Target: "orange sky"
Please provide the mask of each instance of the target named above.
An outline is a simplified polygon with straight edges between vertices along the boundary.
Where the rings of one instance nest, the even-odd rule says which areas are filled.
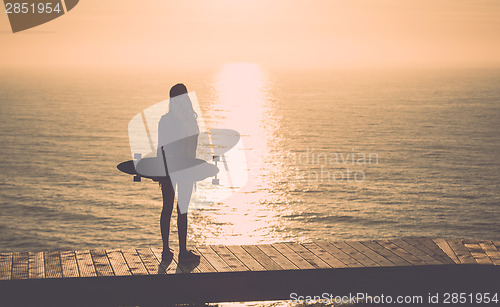
[[[282,68],[318,68],[412,67],[416,66],[435,67],[500,67],[500,1],[496,0],[247,0],[183,0],[178,1],[154,0],[143,1],[121,0],[82,0],[70,13],[42,26],[15,34],[11,33],[6,13],[0,13],[0,67],[84,67],[157,68],[161,69],[211,67],[234,61],[251,61]]]

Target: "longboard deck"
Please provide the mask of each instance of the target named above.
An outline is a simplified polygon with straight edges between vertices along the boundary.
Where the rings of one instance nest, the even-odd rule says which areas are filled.
[[[127,160],[129,161],[125,161],[117,165],[118,170],[120,170],[120,171],[130,175],[137,175],[133,161],[134,160]]]
[[[238,143],[240,139],[240,135],[237,131],[230,129],[210,129],[210,136],[211,140],[210,145],[212,146],[213,154],[216,155],[223,155],[234,147]]]
[[[168,169],[171,176],[175,178],[181,178],[184,180],[200,181],[205,179],[214,176],[220,171],[215,165],[207,163],[206,161],[199,159],[181,159],[176,163],[171,165]],[[165,170],[157,167],[164,164],[156,158],[145,158],[140,160],[137,166],[138,171],[137,171],[133,160],[125,161],[117,165],[118,170],[127,174],[152,179],[157,181],[168,177],[165,174]],[[152,172],[139,171],[142,170],[151,171],[151,168],[157,168]]]

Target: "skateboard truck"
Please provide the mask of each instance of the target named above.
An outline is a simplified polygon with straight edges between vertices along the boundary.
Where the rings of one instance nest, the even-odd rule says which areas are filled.
[[[219,185],[219,179],[217,178],[217,174],[215,174],[215,178],[213,179],[212,180],[212,184],[215,185]],[[220,161],[220,156],[216,155],[213,156],[213,160],[215,163],[216,168],[217,166],[217,162]]]

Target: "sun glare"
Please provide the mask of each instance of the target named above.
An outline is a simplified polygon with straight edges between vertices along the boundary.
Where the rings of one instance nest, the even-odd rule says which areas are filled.
[[[270,219],[277,218],[277,214],[269,211],[261,201],[268,198],[266,184],[261,173],[265,157],[269,150],[270,135],[265,121],[270,102],[269,81],[266,74],[258,64],[248,63],[232,63],[224,65],[216,76],[213,87],[215,91],[214,103],[207,117],[214,119],[217,127],[233,129],[240,132],[249,172],[248,177],[248,182],[243,188],[219,205],[226,214],[213,216],[220,223],[227,225],[224,229],[225,235],[219,237],[225,237],[228,244],[257,243],[258,238],[266,238],[271,241],[274,236],[268,232],[273,232],[267,226]],[[267,220],[265,221],[259,218],[265,212]]]
[[[217,93],[217,100],[220,101],[220,105],[223,112],[229,112],[225,118],[225,124],[236,127],[242,131],[252,126],[252,123],[258,122],[262,120],[264,100],[265,96],[264,92],[265,82],[265,77],[264,73],[258,65],[250,63],[234,63],[225,65],[219,74],[215,86]]]

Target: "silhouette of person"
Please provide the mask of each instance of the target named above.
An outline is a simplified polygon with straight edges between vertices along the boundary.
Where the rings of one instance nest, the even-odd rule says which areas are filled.
[[[157,158],[163,157],[166,164],[166,171],[170,170],[174,168],[184,161],[196,158],[196,153],[199,131],[197,120],[197,114],[194,110],[185,85],[181,84],[175,84],[170,91],[170,96],[169,111],[161,117],[158,130],[158,149]],[[163,200],[163,206],[160,219],[160,226],[163,244],[162,262],[169,262],[173,259],[173,254],[169,247],[169,234],[171,217],[173,209],[175,194],[175,188],[177,187],[178,196],[177,207],[177,219],[179,243],[179,262],[184,261],[199,261],[200,256],[187,249],[187,230],[188,226],[187,215],[188,208],[194,185],[194,180],[189,178],[181,172],[170,172],[165,179],[159,181],[161,188]]]

